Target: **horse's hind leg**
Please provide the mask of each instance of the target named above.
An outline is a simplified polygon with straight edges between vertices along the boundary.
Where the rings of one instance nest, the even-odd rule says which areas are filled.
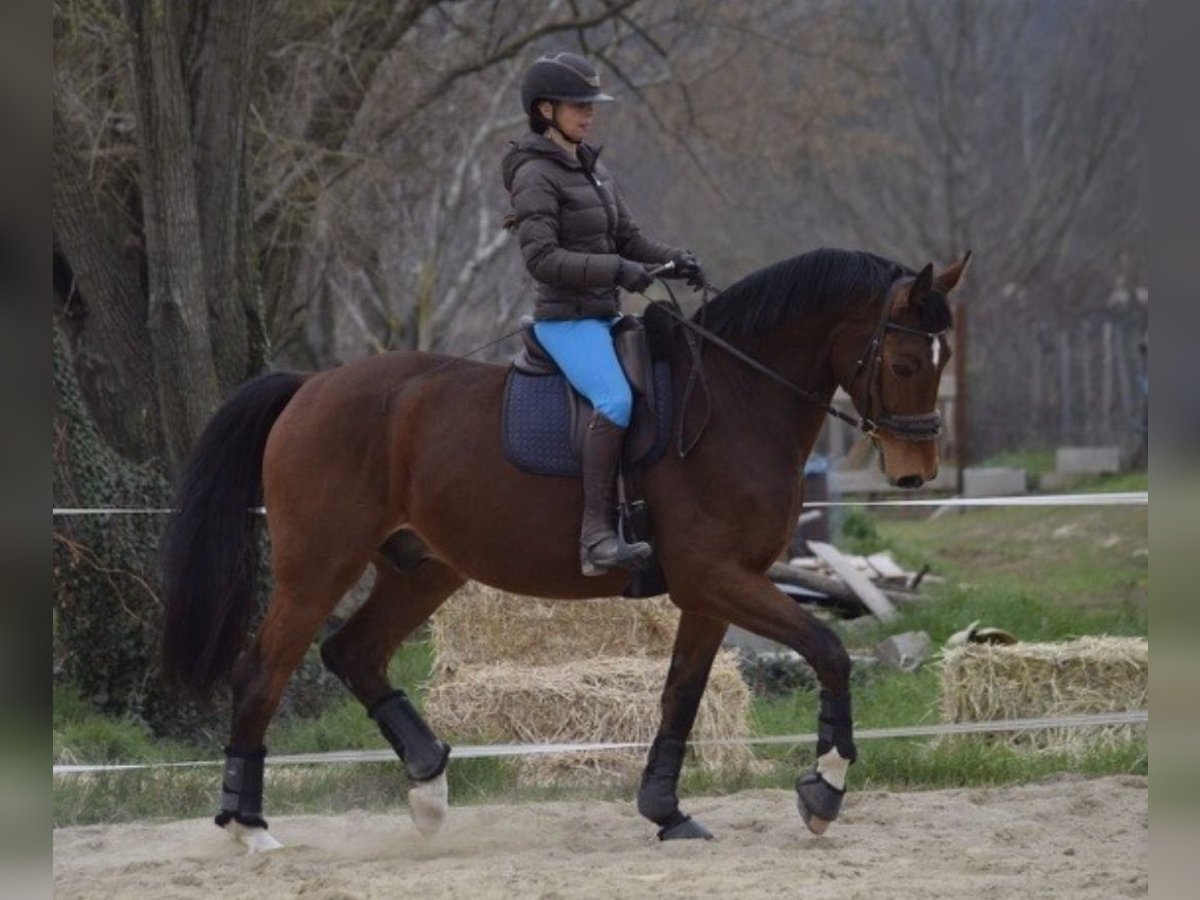
[[[401,571],[386,562],[376,562],[377,578],[369,598],[336,633],[324,642],[320,652],[327,667],[342,680],[367,709],[406,766],[415,784],[409,794],[409,810],[418,829],[428,835],[439,829],[447,806],[445,767],[451,748],[435,737],[402,689],[394,689],[387,676],[388,664],[399,645],[443,603],[466,579],[436,559],[425,559],[411,571]]]
[[[312,572],[313,566],[275,566],[276,587],[272,592],[267,612],[254,643],[241,654],[233,671],[233,723],[226,757],[220,808],[215,821],[244,843],[251,852],[279,848],[280,844],[270,836],[262,811],[265,735],[288,681],[314,639],[321,624],[365,568],[367,556],[357,559],[344,559],[340,564]]]
[[[662,717],[658,734],[651,748],[638,792],[638,811],[660,826],[659,839],[712,838],[711,833],[696,821],[679,810],[676,788],[689,735],[707,684],[712,664],[727,627],[725,622],[685,610],[680,619],[667,678],[662,697]]]

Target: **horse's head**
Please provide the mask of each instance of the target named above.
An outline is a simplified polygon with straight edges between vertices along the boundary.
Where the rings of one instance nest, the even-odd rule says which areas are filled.
[[[938,445],[941,422],[936,406],[940,379],[951,354],[945,335],[953,322],[947,296],[958,284],[971,257],[969,250],[961,260],[936,275],[931,263],[917,274],[898,277],[888,289],[882,308],[873,306],[838,335],[833,348],[833,361],[838,380],[849,393],[860,415],[875,425],[872,436],[880,450],[880,466],[892,484],[915,489],[936,476],[938,471]]]

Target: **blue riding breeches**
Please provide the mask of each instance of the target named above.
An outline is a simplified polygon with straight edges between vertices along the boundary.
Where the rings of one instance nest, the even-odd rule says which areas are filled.
[[[632,390],[617,358],[610,331],[619,317],[570,320],[551,320],[535,322],[535,336],[563,372],[572,387],[589,400],[595,410],[620,427],[628,427],[632,413]]]

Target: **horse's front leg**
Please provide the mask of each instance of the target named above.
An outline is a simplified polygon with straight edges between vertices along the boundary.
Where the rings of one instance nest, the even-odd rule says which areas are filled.
[[[707,573],[694,592],[683,593],[689,609],[705,613],[792,648],[812,666],[821,686],[815,768],[800,775],[796,783],[799,811],[811,832],[821,835],[840,812],[845,789],[847,770],[857,757],[853,736],[850,684],[851,663],[846,650],[835,632],[778,590],[763,573],[732,569]]]
[[[727,627],[725,622],[684,610],[678,628],[667,678],[662,697],[662,717],[658,734],[651,748],[638,793],[639,813],[660,826],[658,835],[661,840],[676,839],[712,838],[712,834],[695,820],[680,811],[676,791],[688,738],[707,684],[712,664]]]

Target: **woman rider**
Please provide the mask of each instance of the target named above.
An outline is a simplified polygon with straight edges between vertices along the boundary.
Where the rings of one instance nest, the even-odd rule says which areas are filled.
[[[618,286],[632,292],[643,292],[653,281],[642,264],[674,263],[672,274],[700,284],[702,276],[697,259],[690,253],[645,238],[634,223],[609,172],[598,160],[600,149],[583,143],[593,122],[594,104],[614,99],[601,92],[597,71],[584,57],[561,51],[538,59],[526,72],[521,89],[522,106],[533,134],[520,143],[511,143],[503,161],[504,185],[510,193],[521,249],[529,272],[538,283],[534,332],[574,388],[591,402],[594,411],[582,448],[584,507],[580,540],[581,567],[585,575],[598,575],[613,567],[632,566],[651,555],[648,543],[627,544],[616,535],[613,494],[622,441],[632,413],[632,392],[615,354],[610,331],[619,314]]]

